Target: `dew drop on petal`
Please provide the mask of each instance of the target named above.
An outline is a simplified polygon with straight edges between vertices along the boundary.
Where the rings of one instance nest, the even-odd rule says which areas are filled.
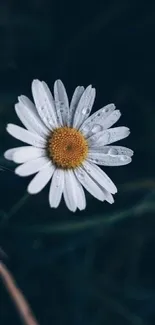
[[[96,164],[98,164],[99,160],[100,159],[95,158],[91,158],[92,161]]]
[[[118,153],[117,149],[113,148],[111,148],[108,150],[108,154],[113,155],[117,155]]]
[[[46,123],[47,119],[46,117],[42,117],[43,122]]]
[[[129,158],[126,156],[122,156],[120,157],[121,161],[125,161]]]
[[[87,167],[85,168],[88,173],[91,173],[91,169]]]
[[[108,106],[104,108],[103,112],[107,113],[108,112],[110,107],[109,108],[109,104]]]
[[[84,179],[84,173],[80,170],[78,174],[79,179],[82,179],[80,180]]]
[[[92,133],[96,133],[102,131],[102,126],[98,124],[95,124],[92,129]]]
[[[82,111],[82,114],[85,115],[90,113],[90,109],[86,107],[84,107]]]

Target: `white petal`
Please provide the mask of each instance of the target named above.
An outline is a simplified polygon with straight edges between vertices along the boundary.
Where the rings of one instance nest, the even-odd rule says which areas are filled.
[[[33,80],[32,85],[32,92],[36,107],[39,115],[41,119],[44,123],[50,130],[58,126],[57,120],[56,117],[55,106],[53,98],[51,93],[46,83],[42,82],[38,80]]]
[[[69,115],[69,125],[72,126],[73,124],[73,122],[74,114],[80,99],[84,91],[84,87],[82,86],[78,86],[75,90],[73,95],[72,98],[70,106]]]
[[[74,172],[76,175],[81,184],[85,187],[87,191],[99,200],[102,201],[104,201],[104,194],[103,192],[90,176],[87,173],[84,169],[85,168],[80,167],[76,169],[75,168]]]
[[[113,204],[114,203],[114,199],[111,193],[107,191],[104,189],[103,190],[105,197],[105,199],[108,203]]]
[[[125,155],[130,157],[133,156],[134,151],[126,147],[120,146],[101,146],[99,147],[97,146],[95,147],[90,148],[89,152],[91,153],[96,152],[107,154],[116,155]]]
[[[32,101],[27,97],[23,95],[22,95],[18,97],[19,103],[20,103],[24,106],[28,108],[34,113],[36,112],[36,108]]]
[[[107,129],[109,128],[118,121],[121,115],[121,114],[120,110],[116,110],[112,112],[105,120],[102,125],[103,129]]]
[[[56,109],[57,117],[60,122],[61,125],[68,125],[69,123],[69,106],[68,97],[64,86],[61,80],[56,80],[55,84],[54,85],[54,94]]]
[[[77,208],[77,196],[75,186],[75,177],[72,170],[66,170],[64,174],[64,189],[63,194],[65,202],[69,210],[72,210],[70,211],[75,212]]]
[[[50,90],[47,84],[43,81],[42,82],[42,86],[44,91],[45,99],[45,104],[48,110],[49,110],[50,116],[52,120],[52,123],[49,125],[54,125],[54,127],[58,127],[59,126],[58,123],[57,119],[56,110],[54,99]]]
[[[92,152],[88,154],[88,160],[94,163],[99,165],[110,166],[119,166],[128,164],[131,162],[132,158],[125,155],[116,155],[116,156],[108,154],[100,153],[96,152]]]
[[[88,142],[90,147],[97,146],[101,146],[109,144],[113,142],[115,142],[122,139],[127,137],[130,133],[130,132],[129,128],[125,127],[115,127],[117,128],[113,128],[99,132],[96,134],[95,134],[88,138]]]
[[[36,194],[40,192],[47,184],[51,178],[55,169],[55,166],[50,162],[49,161],[46,168],[44,168],[38,172],[29,184],[27,190],[30,194]]]
[[[13,154],[18,150],[18,146],[17,148],[13,148],[9,149],[6,151],[5,150],[4,156],[7,160],[11,160],[12,162],[13,158]],[[24,148],[23,146],[22,148]]]
[[[87,138],[94,134],[96,134],[104,130],[109,128],[115,123],[116,123],[119,118],[120,118],[121,114],[119,110],[114,110],[112,113],[103,120],[101,118],[97,123],[91,122],[89,124],[89,130],[87,124],[83,129],[83,131],[81,131],[85,136]]]
[[[35,159],[40,157],[47,156],[46,150],[39,148],[38,148],[31,146],[25,146],[27,147],[22,147],[17,149],[13,154],[12,160],[16,163],[23,163],[27,161]]]
[[[94,103],[95,97],[96,92],[94,88],[93,88],[90,86],[92,85],[88,86],[81,97],[77,107],[75,113],[73,120],[73,127],[78,129],[85,120],[86,120],[90,113]]]
[[[4,157],[9,160],[11,160],[17,163],[22,163],[35,158],[39,157],[43,155],[46,155],[46,151],[43,149],[38,148],[29,146],[21,146],[23,147],[18,147],[7,150],[4,154]]]
[[[50,206],[54,208],[58,207],[59,204],[61,199],[64,187],[64,175],[65,171],[61,169],[56,169],[52,178],[51,185],[50,184],[49,200]]]
[[[115,105],[113,103],[105,106],[99,110],[97,111],[84,121],[85,122],[81,125],[80,130],[86,137],[86,139],[91,131],[92,133],[93,126],[95,131],[96,128],[99,131],[103,130],[102,129],[102,125],[107,118],[115,109]]]
[[[17,139],[26,143],[37,147],[41,147],[41,148],[45,147],[46,143],[46,142],[43,138],[38,135],[26,130],[25,129],[14,124],[8,124],[6,128],[7,132]]]
[[[117,192],[117,188],[116,187],[112,181],[103,170],[102,170],[97,166],[94,164],[87,161],[86,160],[83,164],[84,168],[86,171],[95,181],[96,182],[108,191],[113,194],[115,194]]]
[[[74,180],[76,188],[77,202],[77,207],[80,209],[78,210],[82,210],[86,208],[86,199],[84,191],[82,186],[76,176],[75,174],[75,180]]]
[[[42,122],[36,111],[34,111],[30,108],[24,105],[24,104],[20,102],[15,105],[15,110],[17,115],[25,127],[30,131],[36,133],[41,136],[45,137],[48,135],[49,131],[46,127]],[[20,97],[19,98],[20,100]]]
[[[47,168],[46,167],[49,162],[49,159],[45,157],[40,157],[42,158],[38,158],[34,160],[26,162],[15,169],[15,173],[20,176],[28,176],[33,174],[37,172],[43,168]]]

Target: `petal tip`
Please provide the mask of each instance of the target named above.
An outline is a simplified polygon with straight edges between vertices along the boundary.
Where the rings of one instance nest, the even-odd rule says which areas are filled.
[[[17,97],[19,102],[21,102],[24,97],[24,95],[21,95]]]
[[[31,188],[28,184],[27,190],[28,194],[33,195],[37,194],[39,192],[31,190]]]
[[[7,151],[3,153],[4,158],[7,159],[8,159],[7,156]]]
[[[13,153],[12,157],[12,161],[17,164],[20,164],[22,162],[20,161],[19,160],[18,155],[16,151],[15,153]]]
[[[9,123],[6,125],[6,130],[9,134],[10,132],[10,130],[13,124]]]
[[[21,165],[19,166],[14,170],[15,174],[22,177],[26,176],[28,175],[23,174],[20,167],[23,165]]]
[[[61,79],[57,79],[54,84],[57,86],[62,85],[63,85],[63,81],[62,83]]]
[[[20,173],[19,169],[18,171],[18,166],[14,171],[16,175],[21,176]]]
[[[114,110],[116,108],[116,104],[114,103],[110,103],[109,105],[113,107],[114,107]]]
[[[15,106],[15,110],[17,110],[19,107],[20,103],[18,102],[13,106]],[[20,102],[19,98],[18,96],[18,99]]]
[[[10,160],[12,160],[10,156],[8,155],[8,151],[9,150],[5,151],[3,155],[5,159]]]
[[[32,88],[38,84],[40,84],[41,83],[39,79],[33,79],[32,84]]]
[[[85,210],[86,208],[86,206],[83,207],[78,209],[81,211]]]

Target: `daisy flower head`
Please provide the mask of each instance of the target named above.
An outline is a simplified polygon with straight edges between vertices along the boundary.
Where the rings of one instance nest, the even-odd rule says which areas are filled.
[[[110,104],[102,108],[90,116],[95,98],[95,90],[91,85],[86,88],[78,86],[75,90],[70,103],[63,83],[58,79],[54,85],[54,98],[46,83],[38,80],[33,80],[32,85],[32,92],[34,104],[25,96],[18,97],[18,102],[15,106],[16,113],[25,128],[12,124],[7,125],[7,132],[17,139],[28,145],[7,150],[4,154],[5,158],[21,165],[15,169],[15,173],[20,176],[27,176],[36,174],[29,184],[27,189],[30,194],[35,194],[40,192],[50,180],[49,200],[50,206],[54,208],[58,207],[63,195],[66,204],[69,209],[74,212],[77,208],[81,210],[85,209],[86,205],[85,193],[83,187],[92,195],[99,200],[114,203],[113,194],[117,193],[117,188],[111,180],[98,165],[105,166],[118,166],[125,165],[131,162],[132,150],[121,146],[114,146],[110,144],[128,136],[130,132],[127,127],[112,127],[120,117],[120,111],[116,109],[114,104]]]

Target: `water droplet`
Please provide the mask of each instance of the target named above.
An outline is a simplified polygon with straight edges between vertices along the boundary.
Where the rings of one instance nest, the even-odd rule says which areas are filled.
[[[117,155],[118,153],[117,149],[113,148],[111,148],[108,150],[108,154],[113,155]]]
[[[86,171],[89,173],[91,173],[91,169],[87,167],[86,166]]]
[[[48,119],[44,116],[43,115],[42,119],[45,123],[47,120]]]
[[[92,129],[92,133],[96,133],[102,131],[102,129],[103,129],[101,125],[97,124],[94,124],[93,128]]]
[[[81,171],[79,171],[78,176],[81,180],[84,179],[84,173]]]
[[[51,123],[51,119],[48,117],[45,119],[50,123]]]
[[[121,161],[125,161],[129,158],[126,156],[122,156],[120,157]]]
[[[104,110],[105,114],[106,113],[109,111],[109,107],[105,107]]]
[[[86,107],[84,107],[82,111],[82,114],[85,115],[90,113],[90,109]]]

